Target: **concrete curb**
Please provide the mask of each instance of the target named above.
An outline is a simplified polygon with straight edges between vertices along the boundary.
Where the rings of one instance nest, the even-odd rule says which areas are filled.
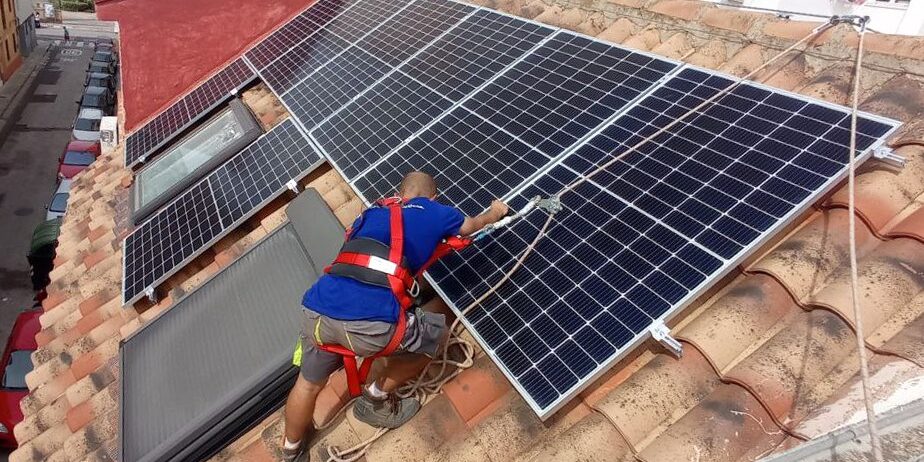
[[[0,140],[5,140],[12,128],[19,119],[24,108],[38,84],[37,76],[47,63],[50,57],[51,48],[49,43],[39,43],[33,51],[32,55],[24,60],[22,66],[10,80],[0,90],[0,132]]]

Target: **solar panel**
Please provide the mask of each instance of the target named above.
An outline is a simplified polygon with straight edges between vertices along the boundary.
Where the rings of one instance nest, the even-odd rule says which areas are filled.
[[[649,328],[676,313],[839,181],[846,173],[847,140],[843,133],[848,110],[748,83],[720,98],[715,106],[681,124],[560,196],[564,209],[555,215],[547,233],[512,278],[463,319],[539,416],[547,417],[648,335]],[[556,195],[571,183],[632,146],[731,83],[729,78],[687,67],[535,179],[508,200],[512,207],[522,207],[528,197]],[[457,311],[465,308],[497,282],[537,234],[548,215],[539,210],[478,245],[444,259],[428,273],[438,291]],[[859,125],[861,160],[897,128],[898,123],[864,114]],[[809,165],[812,171],[795,171]]]
[[[502,71],[507,66],[526,53],[545,38],[553,33],[554,29],[487,10],[481,9],[423,51],[400,69],[405,73],[453,101],[458,101]]]
[[[123,242],[123,303],[132,303],[142,296],[147,288],[153,288],[202,252],[210,245],[284,191],[286,182],[302,177],[320,162],[320,157],[290,119],[286,120],[225,163],[136,228]]]
[[[339,167],[347,178],[352,178],[439,116],[452,105],[451,101],[442,97],[409,77],[399,70],[389,75],[371,89],[349,104],[310,133],[334,164]]]
[[[512,189],[512,185],[519,185],[549,162],[550,158],[490,124],[461,106],[446,116],[356,180],[356,187],[364,197],[371,199],[390,196],[407,172],[417,170],[433,172],[440,188],[441,197],[471,215],[480,213],[491,200],[508,194]]]
[[[238,59],[210,78],[129,136],[126,141],[125,156],[125,165],[131,167],[135,165],[143,159],[150,156],[158,149],[166,144],[185,129],[207,114],[219,104],[231,97],[231,93],[257,77],[242,59]]]
[[[613,115],[669,72],[677,67],[676,63],[652,57],[567,32],[559,32],[544,44],[465,102],[464,106],[549,155],[557,155]]]
[[[373,30],[407,5],[405,0],[365,0],[356,3],[332,19],[320,30],[310,35],[303,41],[283,54],[270,65],[260,72],[262,76],[277,94],[283,94],[347,48]]]
[[[261,70],[277,58],[318,30],[322,28],[332,19],[355,3],[354,1],[340,0],[319,0],[306,10],[276,30],[246,53],[246,57],[253,63],[256,68]]]

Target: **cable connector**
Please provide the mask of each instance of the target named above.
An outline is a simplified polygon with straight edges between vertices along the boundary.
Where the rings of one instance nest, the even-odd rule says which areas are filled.
[[[298,196],[299,192],[298,183],[293,179],[290,179],[285,185],[286,188],[291,191]]]
[[[900,169],[906,167],[907,159],[903,156],[894,152],[892,148],[885,146],[877,147],[873,152],[873,157],[878,160],[891,166]]]
[[[159,301],[157,294],[153,286],[150,286],[145,289],[144,293],[147,299],[153,304],[157,304]]]
[[[660,343],[678,358],[682,358],[683,352],[682,344],[671,336],[669,328],[661,321],[656,321],[652,325],[649,330],[652,336],[652,338]]]
[[[862,30],[865,30],[867,25],[870,20],[870,16],[848,15],[833,15],[829,20],[828,25],[849,24],[859,28]]]

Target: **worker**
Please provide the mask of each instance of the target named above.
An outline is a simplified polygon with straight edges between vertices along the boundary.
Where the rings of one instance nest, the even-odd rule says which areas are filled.
[[[467,217],[456,208],[436,203],[437,187],[433,178],[424,172],[411,172],[403,178],[396,197],[362,213],[347,233],[347,239],[336,260],[305,294],[302,301],[306,321],[301,340],[302,350],[300,372],[285,405],[285,425],[282,446],[283,461],[295,461],[305,452],[317,397],[332,373],[342,366],[344,357],[318,347],[327,344],[341,345],[362,357],[391,352],[380,377],[362,389],[362,395],[355,402],[353,412],[357,419],[375,427],[396,428],[411,419],[421,407],[416,398],[398,398],[395,393],[399,386],[418,375],[440,351],[449,334],[444,315],[410,306],[408,293],[417,282],[406,282],[399,291],[392,285],[376,283],[385,275],[380,266],[393,257],[413,276],[428,262],[443,239],[458,235],[468,236],[488,225],[501,220],[507,213],[509,207],[496,199],[482,215]],[[379,269],[353,263],[357,254],[379,255]],[[389,255],[395,249],[401,249],[401,256]],[[403,328],[403,336],[396,334]]]
[[[63,29],[64,39],[65,43],[69,42],[70,38],[70,35],[68,30],[66,26],[64,26]]]

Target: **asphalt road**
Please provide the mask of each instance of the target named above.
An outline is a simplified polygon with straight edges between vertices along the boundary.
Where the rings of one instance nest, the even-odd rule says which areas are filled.
[[[29,92],[16,123],[0,143],[0,238],[0,342],[0,348],[4,347],[12,325],[19,312],[33,308],[33,294],[26,256],[34,228],[45,220],[45,205],[55,190],[58,157],[71,138],[71,126],[78,109],[76,102],[82,93],[86,67],[92,55],[92,43],[88,40],[81,42],[76,38],[68,44],[50,46],[47,60],[37,75],[35,88]],[[6,453],[0,455],[0,461],[6,461]]]

